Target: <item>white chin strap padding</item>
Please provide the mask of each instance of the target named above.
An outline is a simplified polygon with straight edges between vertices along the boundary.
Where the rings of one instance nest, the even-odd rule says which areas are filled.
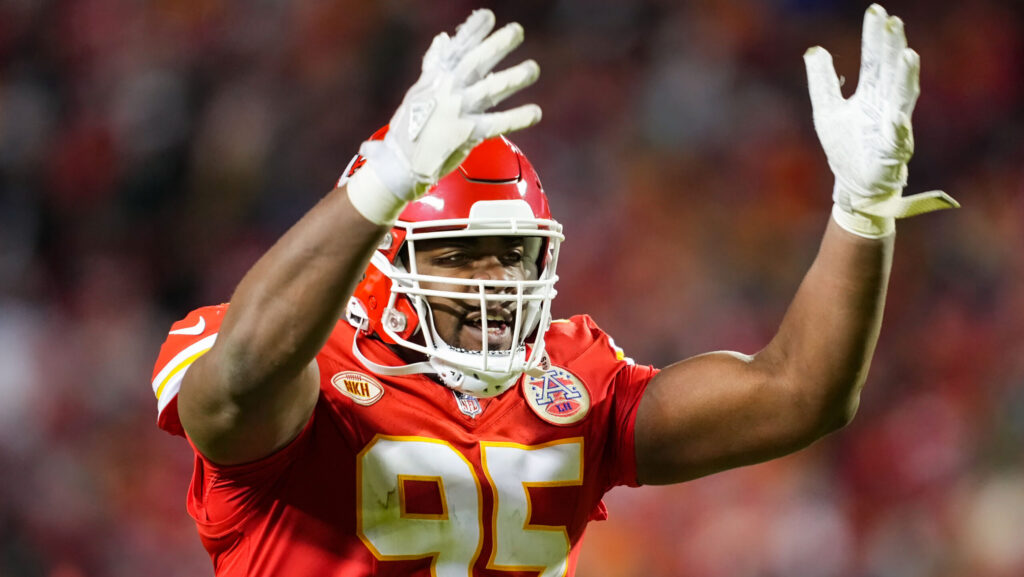
[[[458,368],[448,364],[443,360],[437,357],[432,357],[429,362],[436,372],[440,381],[448,388],[479,398],[489,398],[499,395],[507,390],[518,381],[520,374],[504,374],[476,372],[472,374],[467,374],[464,369]]]

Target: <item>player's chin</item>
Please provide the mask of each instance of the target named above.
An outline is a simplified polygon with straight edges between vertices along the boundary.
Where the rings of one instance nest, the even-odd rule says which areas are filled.
[[[488,351],[497,351],[510,350],[512,343],[512,331],[510,325],[503,323],[488,323],[487,332],[487,345]],[[480,323],[465,323],[460,326],[457,342],[459,348],[472,351],[483,351],[484,332]]]

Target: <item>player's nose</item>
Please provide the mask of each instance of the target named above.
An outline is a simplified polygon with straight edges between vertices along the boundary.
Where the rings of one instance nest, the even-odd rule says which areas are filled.
[[[474,269],[472,275],[473,280],[488,281],[510,281],[521,280],[515,267],[511,267],[502,262],[500,258],[492,255],[488,255],[477,260],[474,264]],[[505,287],[486,287],[486,292],[494,294],[511,293],[515,293],[515,287],[511,286]]]
[[[473,267],[473,278],[476,280],[514,280],[514,276],[496,255],[486,255],[475,260]]]

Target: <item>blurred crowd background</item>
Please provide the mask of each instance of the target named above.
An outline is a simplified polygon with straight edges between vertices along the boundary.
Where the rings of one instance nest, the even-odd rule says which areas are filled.
[[[180,577],[213,574],[184,506],[192,456],[186,444],[158,430],[149,374],[169,324],[196,306],[226,301],[240,276],[279,235],[330,188],[362,140],[385,122],[418,72],[419,58],[435,31],[450,30],[477,4],[465,1],[0,0],[0,577]],[[885,325],[858,417],[850,427],[791,457],[667,488],[617,489],[607,497],[612,519],[591,526],[580,564],[579,577],[1018,577],[1024,574],[1024,11],[1021,2],[890,0],[885,7],[906,19],[910,44],[922,54],[922,95],[914,117],[918,150],[911,166],[910,193],[944,187],[964,208],[901,222]],[[830,211],[831,176],[813,130],[801,54],[818,43],[832,51],[848,95],[856,84],[861,18],[867,3],[821,0],[510,0],[481,3],[526,27],[527,40],[514,59],[534,57],[543,68],[540,82],[510,104],[537,102],[545,110],[542,124],[514,137],[538,169],[565,232],[556,314],[590,313],[638,362],[659,365],[712,349],[755,352],[770,338],[813,255]]]

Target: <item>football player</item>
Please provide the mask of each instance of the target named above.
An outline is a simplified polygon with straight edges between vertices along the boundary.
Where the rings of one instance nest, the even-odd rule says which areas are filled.
[[[903,197],[913,142],[910,119],[918,93],[918,55],[907,48],[901,22],[876,5],[865,16],[861,75],[855,95],[844,99],[828,53],[817,46],[805,54],[816,129],[835,177],[834,206],[820,249],[775,336],[757,355],[712,352],[659,369],[634,364],[588,316],[551,320],[562,226],[552,217],[540,179],[523,153],[502,135],[537,123],[541,110],[533,104],[495,113],[489,109],[538,79],[538,65],[529,60],[495,73],[493,69],[524,37],[517,23],[493,31],[494,16],[487,10],[475,11],[453,36],[438,34],[423,58],[422,73],[387,126],[364,143],[339,183],[248,271],[228,304],[197,309],[172,326],[153,373],[161,428],[187,438],[195,453],[195,469],[186,504],[219,576],[438,576],[572,575],[586,523],[606,516],[601,497],[613,486],[674,483],[790,453],[841,427],[853,416],[879,331],[897,218],[955,205],[942,191]]]

